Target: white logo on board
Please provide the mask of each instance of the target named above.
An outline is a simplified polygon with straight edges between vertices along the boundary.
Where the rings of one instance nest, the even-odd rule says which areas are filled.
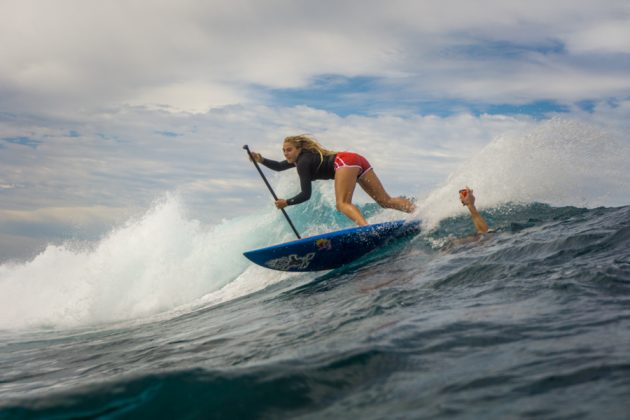
[[[293,254],[279,258],[267,261],[265,264],[269,268],[278,270],[287,271],[293,269],[305,269],[309,267],[311,260],[315,257],[316,253],[312,252],[302,256],[298,256],[297,254]]]

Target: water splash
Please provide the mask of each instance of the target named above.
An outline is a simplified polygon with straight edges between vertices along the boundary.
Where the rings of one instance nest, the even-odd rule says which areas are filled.
[[[444,185],[433,191],[420,203],[418,213],[427,228],[434,228],[440,220],[460,213],[462,209],[457,199],[457,190],[467,185],[474,189],[478,207],[495,207],[507,202],[522,203],[540,202],[558,206],[594,207],[601,206],[616,206],[628,204],[630,180],[628,165],[630,158],[630,142],[621,139],[594,126],[573,120],[555,118],[545,122],[525,133],[511,134],[497,138],[455,172],[449,176]]]
[[[257,245],[260,239],[252,233],[272,223],[269,215],[231,220],[212,227],[203,226],[198,221],[187,219],[178,197],[170,196],[158,203],[142,217],[114,230],[93,245],[70,243],[49,247],[30,262],[0,265],[0,329],[29,327],[64,327],[132,319],[158,313],[195,300],[204,295],[220,289],[246,270],[248,264],[241,254],[243,248]]]

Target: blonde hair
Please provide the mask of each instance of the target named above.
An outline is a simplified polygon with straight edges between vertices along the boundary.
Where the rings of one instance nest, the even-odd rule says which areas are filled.
[[[319,154],[321,159],[320,166],[324,156],[334,155],[338,152],[329,150],[325,148],[320,144],[312,137],[308,135],[304,134],[289,136],[284,139],[284,143],[289,143],[295,147],[298,148],[307,150],[311,152]]]

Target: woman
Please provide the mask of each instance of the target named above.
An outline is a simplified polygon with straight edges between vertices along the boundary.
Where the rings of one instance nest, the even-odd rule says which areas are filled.
[[[299,204],[310,199],[312,189],[311,184],[312,180],[327,179],[334,179],[336,203],[337,210],[341,212],[360,226],[364,226],[368,224],[358,208],[352,204],[352,196],[357,183],[382,207],[395,209],[409,213],[416,208],[408,199],[401,197],[390,197],[384,188],[368,161],[363,157],[355,153],[347,152],[335,152],[325,149],[314,139],[305,135],[285,137],[283,145],[283,153],[286,160],[281,162],[271,160],[264,158],[258,153],[252,153],[255,160],[273,170],[280,171],[296,167],[300,178],[301,192],[290,199],[279,199],[274,203],[279,210],[289,205]]]

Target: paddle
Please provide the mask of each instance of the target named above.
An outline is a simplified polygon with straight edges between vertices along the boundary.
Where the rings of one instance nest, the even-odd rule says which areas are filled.
[[[247,144],[242,147],[247,151],[250,158],[272,195],[275,200],[279,200],[275,193],[253,156]],[[301,237],[297,231],[288,215],[284,209],[281,210],[289,224],[293,230],[299,240]]]

